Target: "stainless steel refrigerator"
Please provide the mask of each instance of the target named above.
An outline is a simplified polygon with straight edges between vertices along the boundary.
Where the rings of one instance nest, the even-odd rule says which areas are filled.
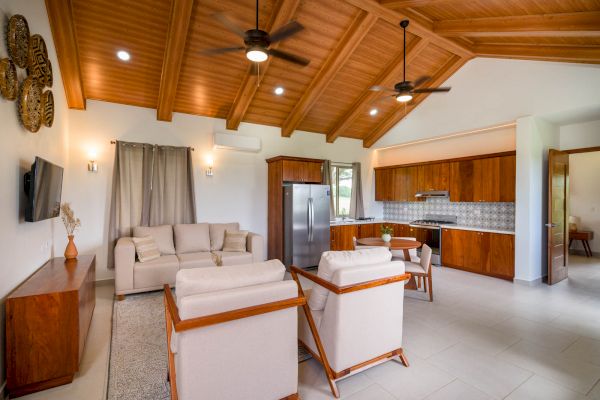
[[[284,185],[284,263],[288,268],[291,264],[301,268],[317,267],[322,253],[330,249],[330,185],[298,184]]]

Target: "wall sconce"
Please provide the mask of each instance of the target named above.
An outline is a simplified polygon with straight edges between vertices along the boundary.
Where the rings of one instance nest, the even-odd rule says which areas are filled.
[[[94,172],[94,173],[98,172],[98,165],[96,161],[94,160],[90,160],[88,163],[88,171],[90,172]]]
[[[206,167],[205,173],[207,177],[212,177],[213,175],[213,160],[212,156],[208,155],[206,158],[207,169]]]

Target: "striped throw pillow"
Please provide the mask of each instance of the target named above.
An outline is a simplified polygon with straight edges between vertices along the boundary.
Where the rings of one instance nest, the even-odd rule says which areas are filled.
[[[137,255],[140,262],[142,263],[156,259],[160,258],[160,253],[156,242],[150,235],[145,237],[137,238],[132,238],[134,243]]]
[[[226,229],[225,233],[223,249],[222,251],[227,252],[246,252],[246,243],[248,232],[246,231],[227,231]]]

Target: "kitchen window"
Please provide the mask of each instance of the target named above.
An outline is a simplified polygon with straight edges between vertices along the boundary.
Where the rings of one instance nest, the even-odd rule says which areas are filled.
[[[332,195],[335,213],[335,217],[340,217],[349,216],[351,196],[353,172],[352,167],[347,165],[332,164],[331,168],[332,178]]]

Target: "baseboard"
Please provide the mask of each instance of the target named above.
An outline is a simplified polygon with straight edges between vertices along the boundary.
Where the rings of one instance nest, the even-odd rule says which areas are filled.
[[[513,282],[521,285],[530,286],[536,286],[542,283],[543,279],[543,277],[539,277],[539,278],[532,280],[528,280],[516,278],[514,278]]]
[[[587,257],[584,250],[576,249],[570,249],[569,252],[570,255],[575,255]],[[598,252],[592,251],[592,257],[596,257],[600,258],[600,252]]]
[[[96,286],[96,287],[105,286],[114,286],[115,282],[115,280],[114,278],[110,278],[108,279],[98,280],[95,282]]]

